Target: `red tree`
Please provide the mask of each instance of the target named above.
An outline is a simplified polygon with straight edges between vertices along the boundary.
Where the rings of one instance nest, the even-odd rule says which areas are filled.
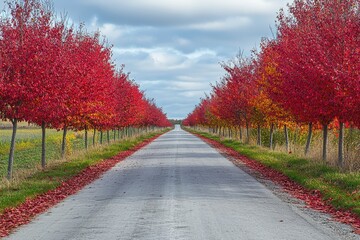
[[[46,102],[52,106],[49,100],[49,94],[44,93],[45,91],[50,92],[54,89],[52,83],[52,73],[53,67],[49,67],[49,59],[55,55],[51,53],[57,52],[56,45],[48,39],[54,39],[61,29],[61,26],[52,27],[52,14],[47,7],[36,0],[25,0],[25,1],[9,3],[10,16],[1,19],[0,29],[2,36],[0,43],[1,72],[0,91],[1,89],[0,97],[2,117],[11,121],[13,125],[13,131],[9,155],[8,174],[8,178],[11,178],[15,144],[15,140],[18,121],[25,120],[36,120],[38,117],[30,109],[40,102]]]
[[[283,12],[279,14],[279,35],[277,49],[279,56],[278,65],[283,81],[279,84],[278,88],[284,96],[279,99],[292,113],[305,121],[320,122],[323,126],[324,132],[323,159],[326,160],[327,126],[336,116],[341,122],[348,121],[356,122],[359,117],[359,111],[357,107],[359,95],[359,76],[355,66],[359,66],[359,53],[358,49],[359,43],[359,17],[357,11],[359,4],[357,0],[343,1],[332,1],[328,0],[318,1],[309,1],[297,0],[289,7],[289,15],[285,16]],[[342,154],[339,154],[339,164],[342,164]],[[356,90],[349,90],[349,87]]]

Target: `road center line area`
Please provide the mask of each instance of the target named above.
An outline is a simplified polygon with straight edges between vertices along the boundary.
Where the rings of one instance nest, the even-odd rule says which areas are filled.
[[[153,142],[118,164],[99,179],[35,219],[31,223],[16,230],[8,239],[85,239],[98,239],[102,240],[113,239],[152,239],[156,240],[187,239],[245,239],[283,240],[300,239],[322,240],[331,239],[342,239],[328,229],[305,214],[289,203],[284,202],[258,181],[237,167],[211,147],[198,138],[177,127],[173,130],[163,135]]]

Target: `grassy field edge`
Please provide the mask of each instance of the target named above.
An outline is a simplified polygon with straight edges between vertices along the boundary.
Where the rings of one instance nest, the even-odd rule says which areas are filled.
[[[324,200],[337,209],[349,210],[360,217],[360,173],[349,173],[341,172],[338,168],[325,165],[321,163],[315,163],[307,159],[288,154],[277,152],[261,147],[243,144],[238,141],[229,139],[222,139],[217,136],[204,132],[196,131],[192,129],[186,128],[184,129],[192,133],[198,134],[204,137],[218,142],[238,152],[242,155],[254,160],[283,174],[306,189],[311,190],[318,190],[322,195]]]
[[[61,183],[75,176],[88,167],[115,156],[124,151],[133,149],[145,141],[160,136],[171,129],[167,129],[162,131],[147,134],[134,138],[120,141],[103,147],[91,149],[86,152],[56,165],[50,166],[46,169],[38,172],[18,182],[12,183],[10,182],[7,187],[0,188],[0,214],[4,212],[5,209],[16,207],[23,203],[28,199],[34,198],[39,195],[55,189],[61,185]]]

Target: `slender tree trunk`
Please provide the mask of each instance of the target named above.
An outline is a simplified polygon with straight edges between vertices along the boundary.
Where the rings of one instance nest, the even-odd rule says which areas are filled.
[[[12,174],[14,158],[15,142],[17,127],[18,120],[16,119],[12,119],[11,121],[13,126],[12,131],[12,135],[10,148],[8,164],[7,178],[10,180],[12,178]]]
[[[327,150],[328,134],[328,124],[324,124],[323,127],[323,144],[322,155],[322,159],[325,163],[327,159]]]
[[[285,139],[286,151],[288,154],[290,149],[289,148],[289,137],[288,132],[287,125],[284,125],[284,131]]]
[[[274,129],[274,123],[271,123],[270,130],[270,145],[269,146],[272,151],[273,149],[273,143]]]
[[[242,132],[242,128],[240,125],[239,130],[239,138],[240,142],[242,142],[243,136]]]
[[[114,143],[116,140],[116,130],[114,128],[113,133],[114,131]]]
[[[100,134],[100,144],[103,144],[103,132],[101,129]]]
[[[261,146],[261,127],[259,124],[257,127],[257,145]]]
[[[93,148],[95,146],[96,136],[96,130],[94,127],[93,134]]]
[[[305,150],[305,156],[308,155],[310,148],[311,141],[312,137],[312,123],[311,121],[308,125],[308,134]]]
[[[46,128],[45,121],[42,121],[41,130],[42,128],[42,144],[41,161],[41,165],[44,170],[46,166]]]
[[[107,141],[109,145],[110,143],[110,133],[108,129],[107,131]]]
[[[88,130],[86,125],[85,128],[85,149],[88,149]]]
[[[63,158],[65,157],[66,145],[66,140],[67,130],[67,126],[64,126],[63,131],[62,141],[61,152],[61,157]]]
[[[344,148],[344,123],[342,122],[340,122],[339,131],[339,135],[338,152],[338,166],[341,168],[345,167],[344,166],[343,156]]]
[[[248,121],[246,121],[246,143],[248,144],[250,142],[250,138],[249,125]]]

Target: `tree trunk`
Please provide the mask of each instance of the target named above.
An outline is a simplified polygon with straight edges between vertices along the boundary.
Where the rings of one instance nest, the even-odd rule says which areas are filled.
[[[242,128],[240,125],[239,132],[239,139],[241,143],[243,138],[242,132]]]
[[[288,154],[290,149],[289,148],[289,139],[287,125],[284,125],[284,131],[285,139],[286,151]]]
[[[87,126],[85,126],[85,149],[88,149],[88,133]]]
[[[116,140],[116,130],[114,128],[113,133],[114,131],[114,143]]]
[[[311,141],[312,135],[312,122],[310,122],[308,126],[308,134],[305,150],[305,156],[307,156],[309,152],[310,148]]]
[[[261,127],[259,124],[257,127],[257,145],[260,146],[261,146]]]
[[[103,132],[101,129],[100,134],[100,144],[103,144]]]
[[[344,148],[344,123],[342,122],[340,122],[339,131],[339,135],[338,152],[338,166],[341,168],[345,167],[344,166],[343,156]]]
[[[269,146],[272,151],[273,149],[273,143],[274,129],[274,123],[271,123],[270,130],[270,145]]]
[[[94,127],[93,134],[93,148],[95,146],[96,136],[96,130]]]
[[[46,128],[45,128],[46,126],[44,121],[42,121],[41,130],[42,128],[42,144],[41,161],[41,165],[44,170],[46,166]]]
[[[110,133],[108,129],[107,131],[107,141],[109,145],[110,143]]]
[[[62,141],[61,152],[61,157],[63,158],[65,157],[66,145],[66,140],[67,130],[67,126],[64,126],[63,131]]]
[[[250,142],[250,138],[249,125],[248,121],[246,121],[246,143],[248,144]]]
[[[328,124],[324,124],[323,127],[323,140],[322,159],[325,163],[327,159],[327,149],[328,133]]]
[[[11,121],[13,126],[12,131],[12,135],[10,148],[8,164],[7,179],[9,179],[9,181],[12,177],[12,174],[14,158],[15,142],[17,127],[18,120],[16,119],[12,119]]]

